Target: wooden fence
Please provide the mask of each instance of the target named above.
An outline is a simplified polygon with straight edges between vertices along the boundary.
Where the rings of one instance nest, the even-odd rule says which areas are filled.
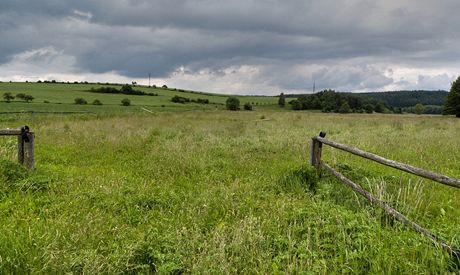
[[[18,142],[18,163],[25,165],[29,169],[33,169],[35,164],[34,151],[34,141],[35,137],[34,133],[30,131],[28,126],[24,126],[19,129],[10,129],[0,130],[0,136],[17,136]]]
[[[368,200],[372,204],[381,208],[389,215],[406,225],[410,226],[416,231],[422,234],[441,246],[441,247],[457,257],[460,257],[460,250],[451,246],[428,230],[408,219],[408,218],[386,203],[377,199],[370,193],[357,184],[347,178],[322,160],[321,158],[323,143],[340,150],[368,159],[393,168],[397,169],[419,176],[453,187],[460,188],[460,180],[436,173],[428,171],[402,163],[387,159],[368,152],[332,141],[325,139],[326,133],[322,132],[319,135],[312,138],[310,157],[310,162],[319,172],[324,169],[334,175],[337,179]]]

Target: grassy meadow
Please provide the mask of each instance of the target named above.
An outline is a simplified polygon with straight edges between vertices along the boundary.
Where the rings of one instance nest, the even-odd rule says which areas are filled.
[[[399,161],[454,177],[460,178],[460,120],[450,117],[401,115],[329,114],[258,109],[252,112],[215,110],[184,112],[172,108],[161,111],[108,114],[52,115],[0,114],[0,129],[29,125],[36,134],[36,169],[29,173],[16,163],[16,137],[0,137],[0,274],[52,274],[73,273],[97,274],[202,273],[206,274],[227,273],[389,273],[397,274],[456,273],[460,271],[459,262],[426,238],[395,221],[325,173],[318,177],[308,163],[311,137],[324,130],[331,140],[351,145]],[[453,245],[459,247],[460,191],[375,164],[325,146],[323,150],[323,159],[379,197]],[[20,103],[0,103],[1,108]]]
[[[196,110],[220,110],[225,109],[225,102],[229,96],[216,94],[186,91],[182,91],[173,88],[169,89],[157,88],[142,86],[135,86],[134,89],[149,93],[154,93],[159,96],[147,96],[116,94],[108,94],[94,93],[90,92],[90,88],[109,87],[120,89],[121,85],[59,83],[16,83],[2,82],[0,85],[0,96],[7,92],[14,94],[23,93],[31,95],[35,98],[32,102],[26,103],[16,99],[8,104],[1,104],[6,102],[0,102],[0,112],[28,111],[43,112],[87,112],[99,114],[109,114],[130,113],[149,112],[144,109],[152,111],[173,111]],[[266,96],[238,96],[242,105],[248,101],[259,108],[269,108],[277,104],[278,98]],[[203,104],[191,103],[183,104],[171,102],[171,98],[175,95],[192,99],[209,99],[210,104]],[[78,97],[83,98],[89,103],[86,105],[76,105],[73,100]],[[121,100],[125,98],[130,99],[131,103],[130,107],[121,106]],[[90,104],[96,99],[100,100],[103,105],[98,106]]]

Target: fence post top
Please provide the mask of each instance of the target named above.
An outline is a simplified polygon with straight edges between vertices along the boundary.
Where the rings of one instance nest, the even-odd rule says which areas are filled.
[[[313,139],[315,139],[319,137],[320,138],[325,138],[326,136],[326,132],[321,131],[318,135],[314,136]]]
[[[22,133],[29,133],[30,130],[29,126],[25,125],[26,126],[21,127],[21,129],[20,129]]]

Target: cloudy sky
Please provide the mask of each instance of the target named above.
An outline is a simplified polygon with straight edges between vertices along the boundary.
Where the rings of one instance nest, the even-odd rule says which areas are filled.
[[[0,0],[0,81],[45,80],[111,82],[148,84],[148,75],[151,74],[153,84],[189,89],[225,93],[250,94],[268,94],[310,92],[315,81],[317,90],[326,88],[354,92],[411,89],[449,89],[451,83],[460,73],[460,32],[459,25],[460,0],[181,0]]]

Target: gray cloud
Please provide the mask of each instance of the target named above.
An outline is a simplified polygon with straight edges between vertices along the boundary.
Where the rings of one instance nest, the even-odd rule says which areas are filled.
[[[152,72],[154,77],[179,84],[197,86],[193,79],[200,79],[202,86],[196,89],[209,90],[211,80],[225,86],[230,75],[237,75],[250,67],[258,71],[249,79],[231,81],[243,81],[232,92],[248,93],[281,90],[308,91],[315,80],[321,88],[331,88],[349,91],[376,90],[401,87],[436,88],[447,88],[455,74],[460,73],[456,66],[460,60],[459,48],[460,40],[456,25],[456,13],[460,8],[460,2],[452,0],[437,1],[431,0],[397,0],[382,1],[360,0],[317,0],[313,1],[297,0],[158,0],[154,1],[140,0],[61,1],[47,0],[5,0],[0,3],[0,70],[4,78],[11,77],[1,67],[13,67],[18,55],[51,47],[67,60],[67,74],[102,74],[110,72],[129,78],[141,78]],[[211,84],[214,90],[226,90],[215,84]],[[188,72],[178,73],[181,68]]]

